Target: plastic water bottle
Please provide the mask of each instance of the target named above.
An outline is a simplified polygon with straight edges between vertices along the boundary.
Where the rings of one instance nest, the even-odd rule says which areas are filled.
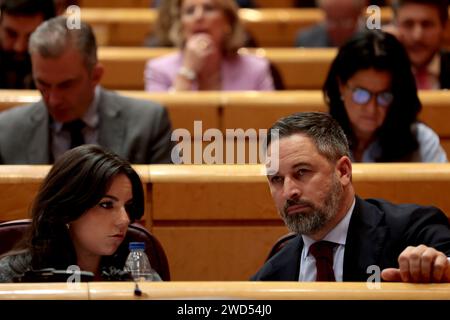
[[[130,252],[126,260],[124,270],[130,272],[135,282],[136,281],[162,281],[160,277],[157,273],[151,266],[148,258],[145,252],[145,242],[129,242],[129,248]]]

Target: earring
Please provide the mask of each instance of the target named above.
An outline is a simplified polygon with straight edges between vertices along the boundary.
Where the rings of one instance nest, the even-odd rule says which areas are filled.
[[[68,223],[65,224],[67,229],[68,231],[70,228],[70,224]]]

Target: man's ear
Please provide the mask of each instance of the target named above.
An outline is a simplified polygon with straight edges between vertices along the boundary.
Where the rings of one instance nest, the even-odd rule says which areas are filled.
[[[352,179],[352,164],[350,159],[346,156],[343,156],[337,161],[336,166],[336,172],[340,181],[343,186],[346,186],[351,183]]]
[[[99,84],[103,76],[104,72],[104,68],[102,64],[98,63],[93,67],[92,74],[92,80],[95,85]]]

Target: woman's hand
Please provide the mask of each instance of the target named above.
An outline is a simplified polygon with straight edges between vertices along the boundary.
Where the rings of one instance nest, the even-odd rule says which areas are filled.
[[[210,35],[206,33],[198,33],[191,36],[187,41],[184,51],[184,57],[183,66],[188,69],[193,71],[197,75],[203,72],[204,68],[207,64],[212,58],[219,53],[218,49],[215,45]]]

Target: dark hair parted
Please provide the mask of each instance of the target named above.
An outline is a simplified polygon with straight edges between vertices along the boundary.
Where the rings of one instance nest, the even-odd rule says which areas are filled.
[[[398,11],[402,6],[410,4],[415,4],[426,5],[435,7],[438,11],[439,13],[439,17],[442,24],[444,26],[448,19],[448,4],[449,6],[448,0],[393,0],[392,4],[393,12],[394,10],[394,15],[397,16],[398,12]]]
[[[5,14],[17,16],[31,16],[39,14],[42,14],[44,20],[48,20],[56,15],[54,0],[2,0],[0,5],[1,15]]]
[[[319,153],[325,157],[331,162],[335,162],[343,156],[349,156],[349,146],[345,135],[342,129],[337,122],[329,114],[320,112],[303,112],[296,113],[280,119],[272,125],[268,132],[266,140],[266,146],[269,146],[273,139],[280,139],[291,136],[295,134],[303,134],[312,139]]]
[[[417,121],[417,116],[421,109],[421,103],[418,96],[415,80],[412,72],[409,58],[403,46],[393,35],[377,30],[371,30],[356,35],[340,48],[337,55],[332,63],[323,88],[324,99],[329,107],[329,112],[338,122],[345,132],[351,149],[357,146],[358,142],[341,98],[340,83],[345,84],[357,71],[372,69],[379,71],[387,71],[391,76],[391,91],[393,95],[393,100],[388,110],[383,124],[375,133],[382,149],[381,156],[375,160],[379,162],[388,161],[400,161],[406,158],[418,148],[418,142],[411,125]]]
[[[101,147],[93,145],[83,145],[66,152],[54,165],[44,180],[34,201],[31,212],[32,216],[32,223],[28,245],[32,258],[32,265],[34,269],[40,269],[48,267],[65,269],[72,264],[76,264],[76,255],[66,224],[76,220],[88,210],[98,204],[101,199],[106,193],[115,177],[120,174],[127,176],[132,186],[132,205],[126,208],[131,222],[142,217],[144,210],[144,196],[142,184],[138,175],[127,161]]]

